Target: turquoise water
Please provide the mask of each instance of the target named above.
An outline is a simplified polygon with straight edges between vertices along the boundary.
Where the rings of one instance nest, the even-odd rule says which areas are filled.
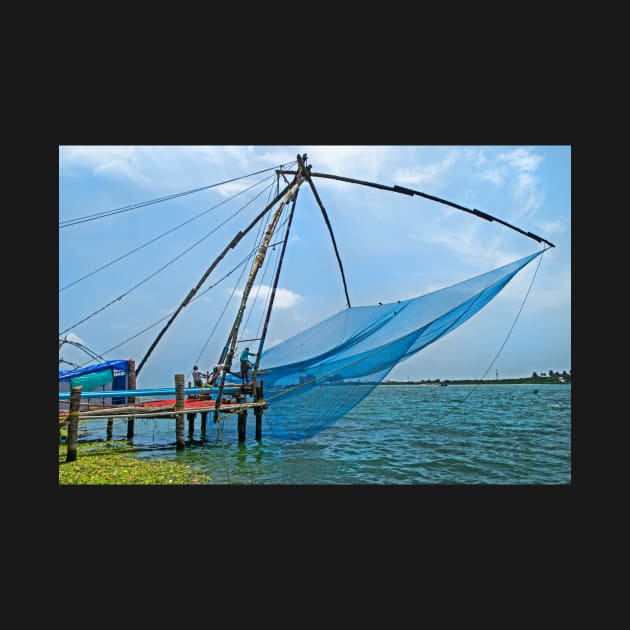
[[[181,452],[175,450],[175,420],[136,419],[133,444],[141,449],[137,457],[177,460],[211,476],[213,484],[277,484],[571,484],[571,385],[451,385],[447,387],[400,385],[377,386],[371,395],[335,425],[315,436],[300,442],[285,441],[274,437],[263,423],[263,439],[258,443],[254,437],[255,420],[252,412],[248,415],[246,443],[238,445],[235,416],[215,426],[209,413],[206,436],[201,434],[199,414],[191,437],[186,419],[187,448]],[[90,422],[89,429],[80,428],[80,439],[104,437],[105,429]],[[114,440],[126,437],[126,422],[116,420],[114,424]]]

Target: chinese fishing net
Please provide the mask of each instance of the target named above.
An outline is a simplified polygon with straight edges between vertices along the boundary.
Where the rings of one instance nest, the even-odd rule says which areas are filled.
[[[543,250],[486,273],[434,292],[403,301],[373,306],[349,307],[306,330],[263,352],[258,376],[264,382],[264,396],[269,405],[264,417],[273,434],[283,439],[300,440],[313,435],[330,426],[364,399],[387,375],[393,367],[457,328],[490,302],[520,270],[540,254]]]

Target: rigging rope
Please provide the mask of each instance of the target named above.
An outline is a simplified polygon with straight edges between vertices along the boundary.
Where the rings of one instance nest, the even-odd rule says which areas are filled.
[[[231,201],[240,195],[245,193],[262,183],[269,180],[265,178],[248,187],[208,209],[154,238],[118,257],[95,270],[70,283],[59,289],[60,293],[66,289],[90,277],[116,263],[165,237],[202,216]]]
[[[265,314],[268,308],[272,293],[272,287],[271,290],[267,292],[261,311],[259,321],[256,327],[255,337],[259,339],[262,332],[265,318]],[[280,262],[281,252],[278,252],[272,265],[273,254],[270,255],[269,262],[264,268],[261,282],[265,282],[268,271],[271,272],[272,277],[275,277],[278,266]],[[279,228],[286,224],[287,219],[279,226]],[[245,323],[246,327],[249,319],[249,318]],[[272,252],[276,249],[273,246]]]
[[[271,219],[271,212],[265,218],[264,226],[262,220],[260,224],[258,233],[256,237],[254,245],[253,252],[258,250],[261,244],[264,237],[264,234]],[[247,326],[253,310],[253,308],[249,310],[244,326],[245,327]],[[257,299],[261,289],[261,284],[259,283],[257,292],[255,297],[253,301],[255,303]],[[261,283],[264,279],[265,269],[262,276]],[[239,283],[242,278],[243,273],[239,278]]]
[[[222,277],[213,284],[193,298],[190,302],[191,303],[195,302],[230,276],[235,271],[247,263],[254,254],[254,249],[234,267]],[[148,331],[169,318],[173,314],[174,310],[163,317],[143,329],[102,353],[105,356]],[[85,367],[90,361],[87,362],[79,367]]]
[[[480,378],[474,380],[483,380],[497,360],[508,340],[518,320],[526,302],[543,259],[544,253],[548,248],[543,248],[543,252],[540,257],[537,264],[529,286],[525,294],[522,302],[517,312],[514,320],[503,342],[499,348],[495,356],[490,363],[485,371]],[[464,399],[465,402],[473,392],[479,385],[477,382],[471,389]]]
[[[128,290],[99,309],[71,326],[60,332],[59,335],[63,335],[96,315],[128,295],[133,291],[144,284],[167,268],[213,234],[215,232],[238,214],[265,192],[266,189],[264,189],[233,214],[189,247],[183,251],[164,265]]]
[[[202,355],[210,341],[227,310],[230,304],[245,273],[245,263],[253,257],[259,246],[259,239],[262,239],[261,233],[263,230],[263,222],[261,221],[259,225],[259,230],[252,248],[250,252],[244,260],[239,265],[242,269],[233,289],[221,312],[202,349],[194,363],[199,365]]]
[[[206,186],[147,201],[134,204],[111,210],[95,213],[72,219],[63,220],[59,222],[59,229],[81,223],[128,211],[149,205],[155,204],[183,196],[243,179],[279,168],[283,168],[283,164],[279,166],[273,167],[221,182]],[[292,161],[292,166],[297,161]]]
[[[191,290],[153,342],[145,354],[136,370],[136,375],[138,375],[157,344],[165,333],[181,310],[188,304],[200,288],[207,278],[226,255],[228,254],[229,250],[235,248],[238,243],[243,239],[285,193],[290,188],[288,187],[261,211],[249,224],[244,230],[240,230],[233,239],[222,251],[203,274],[201,278]],[[222,384],[224,377],[225,373],[222,374]],[[215,418],[217,412],[215,410]]]
[[[259,297],[267,274],[269,271],[275,269],[279,261],[279,254],[275,256],[275,261],[272,266],[273,253],[265,261],[261,278],[257,286],[256,294],[253,299],[253,303],[255,304]],[[258,338],[261,330],[266,308],[271,296],[271,291],[266,295],[261,314],[261,319],[256,330],[255,337]],[[253,313],[253,308],[249,310],[249,312],[243,324],[243,331],[247,328],[250,319]],[[287,222],[289,217],[285,217],[284,220],[280,221],[274,233],[278,233]],[[276,242],[274,246],[270,245],[269,247],[272,247],[272,252],[274,251]],[[283,215],[287,207],[283,209]]]

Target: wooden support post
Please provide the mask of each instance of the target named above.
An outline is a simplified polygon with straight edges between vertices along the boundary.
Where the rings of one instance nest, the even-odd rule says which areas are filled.
[[[262,423],[263,407],[254,407],[255,421],[255,439],[260,441],[262,437]],[[256,383],[254,399],[257,402],[263,400],[263,381]]]
[[[107,430],[106,439],[111,442],[113,435],[113,419],[109,419],[108,421],[107,419]]]
[[[246,408],[245,410],[238,412],[238,442],[240,443],[245,442],[246,438],[246,430],[247,412]]]
[[[201,412],[201,432],[204,436],[207,430],[207,419],[208,411],[203,411],[205,412]]]
[[[255,440],[260,441],[262,437],[262,411],[263,413],[262,407],[254,407],[255,423]]]
[[[132,359],[128,359],[128,378],[127,389],[132,390],[136,390],[136,378],[135,361]],[[132,439],[134,434],[134,427],[135,417],[130,415],[127,420],[127,439]],[[136,400],[136,397],[132,396],[128,398],[127,403],[128,405],[135,404]]]
[[[67,438],[67,447],[66,462],[76,461],[77,457],[78,427],[79,414],[82,385],[71,388],[70,402],[69,407],[69,420]]]
[[[193,438],[192,437],[194,432],[194,426],[196,413],[189,413],[187,414],[188,422],[188,431],[189,437]]]
[[[175,374],[175,388],[176,400],[175,407],[176,411],[184,410],[185,407],[184,398],[185,381],[184,383],[185,375],[183,374]],[[185,447],[184,426],[184,414],[179,412],[176,416],[176,449],[180,450]]]

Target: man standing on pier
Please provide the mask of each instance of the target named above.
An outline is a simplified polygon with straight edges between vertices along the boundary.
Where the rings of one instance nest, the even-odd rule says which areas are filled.
[[[256,356],[256,353],[251,353],[247,346],[243,351],[240,356],[240,360],[241,376],[244,383],[248,382],[248,374],[249,368],[251,364],[249,360],[249,356]]]
[[[208,376],[206,372],[206,375],[199,371],[198,367],[196,364],[193,368],[192,376],[195,388],[196,387],[203,387],[203,376]]]

